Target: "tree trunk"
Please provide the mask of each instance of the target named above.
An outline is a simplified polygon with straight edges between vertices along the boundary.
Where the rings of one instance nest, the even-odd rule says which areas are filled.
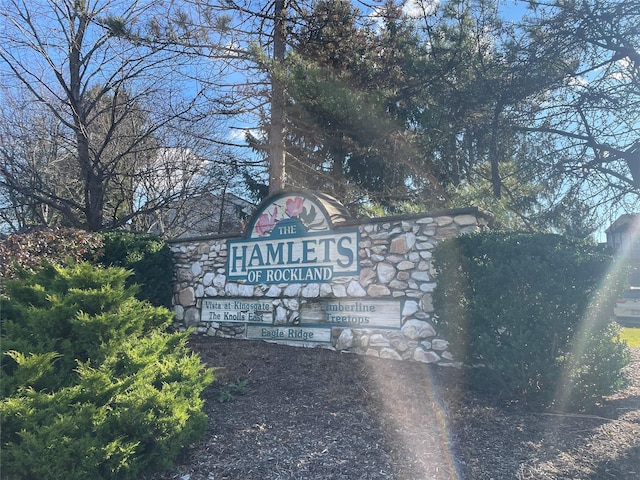
[[[491,169],[491,179],[493,194],[496,199],[501,199],[501,180],[499,168],[500,155],[498,135],[499,133],[499,120],[502,109],[502,104],[500,101],[495,109],[493,118],[490,148],[489,154]]]
[[[269,194],[283,190],[285,186],[285,163],[284,136],[284,89],[276,74],[272,72],[271,81],[271,122],[269,138]],[[275,0],[273,57],[275,69],[285,59],[285,19],[286,15],[285,0]]]
[[[103,228],[104,190],[103,179],[96,170],[92,159],[89,142],[88,133],[87,117],[83,103],[81,50],[89,20],[84,8],[84,3],[78,3],[74,4],[73,16],[78,25],[75,31],[73,21],[70,25],[69,74],[69,85],[68,100],[72,109],[76,143],[76,151],[77,161],[84,179],[84,212],[86,223],[86,228],[91,231],[99,231]]]

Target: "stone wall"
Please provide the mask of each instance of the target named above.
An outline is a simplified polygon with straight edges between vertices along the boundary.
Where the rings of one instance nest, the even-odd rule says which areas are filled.
[[[440,212],[348,221],[335,226],[335,231],[358,228],[360,239],[358,248],[360,265],[359,274],[334,278],[331,283],[289,283],[265,285],[251,285],[227,280],[225,267],[227,259],[227,241],[242,235],[201,237],[170,242],[175,264],[174,309],[177,329],[194,328],[196,333],[211,336],[256,339],[256,331],[269,336],[266,340],[298,346],[313,346],[394,359],[451,365],[455,360],[448,350],[448,341],[440,337],[431,322],[433,312],[432,295],[435,283],[432,261],[432,249],[440,240],[461,234],[481,231],[488,227],[488,218],[475,208]],[[382,320],[383,327],[358,324],[348,316],[334,317],[346,322],[304,328],[308,313],[323,302],[334,302],[334,307],[356,309],[368,307],[379,312],[393,311],[397,304],[398,320],[397,328],[390,327]],[[203,305],[232,309],[238,305],[243,306],[242,298],[251,303],[248,308],[263,308],[255,305],[267,305],[268,313],[255,317],[267,322],[257,326],[250,321],[225,322],[221,315],[205,316]],[[315,333],[315,339],[324,338],[318,343],[305,341]],[[225,311],[225,318],[231,318],[229,311]]]

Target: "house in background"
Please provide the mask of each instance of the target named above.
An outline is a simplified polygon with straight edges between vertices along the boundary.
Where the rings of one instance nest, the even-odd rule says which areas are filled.
[[[241,232],[245,221],[253,212],[255,205],[229,192],[217,193],[211,193],[207,192],[193,197],[183,199],[174,203],[175,207],[170,207],[161,211],[155,212],[146,218],[150,225],[145,230],[170,239],[198,237],[206,235]]]
[[[630,285],[634,287],[640,287],[640,214],[623,214],[606,230],[607,245],[613,249],[619,255],[624,255],[631,269],[629,280]]]

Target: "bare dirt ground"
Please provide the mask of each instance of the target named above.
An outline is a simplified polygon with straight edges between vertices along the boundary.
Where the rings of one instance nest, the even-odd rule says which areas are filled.
[[[170,471],[145,478],[149,480],[294,479],[393,479],[398,480],[479,479],[591,479],[640,480],[640,349],[632,349],[633,363],[625,369],[633,384],[588,414],[561,414],[512,404],[504,405],[495,399],[465,390],[459,371],[454,369],[350,355],[319,349],[298,348],[266,343],[193,336],[189,344],[209,366],[218,367],[214,384],[208,389],[205,408],[210,420],[205,440],[189,449],[182,461]]]

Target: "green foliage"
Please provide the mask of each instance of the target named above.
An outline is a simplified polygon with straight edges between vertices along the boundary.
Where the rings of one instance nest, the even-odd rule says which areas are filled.
[[[552,231],[578,238],[586,238],[596,230],[596,214],[581,198],[580,189],[565,189],[561,195],[557,195],[557,185],[563,181],[561,177],[554,177],[543,181],[540,177],[538,169],[525,159],[521,159],[526,163],[505,161],[500,164],[501,179],[503,191],[507,193],[499,198],[494,197],[489,165],[480,165],[476,168],[475,177],[472,181],[447,189],[451,200],[450,206],[454,208],[463,208],[472,205],[491,213],[493,218],[492,229],[497,230],[511,230]],[[536,148],[540,156],[544,155],[541,148]],[[549,143],[539,139],[540,144],[545,146]]]
[[[224,386],[218,397],[218,401],[221,403],[225,403],[233,400],[235,396],[239,395],[242,396],[246,394],[246,389],[248,381],[247,379],[235,381]]]
[[[138,298],[150,301],[153,305],[169,307],[171,301],[173,274],[173,268],[170,250],[167,244],[160,238],[152,234],[120,231],[114,231],[101,234],[104,244],[103,253],[98,262],[106,266],[117,266],[129,269],[134,272],[134,276],[129,280],[129,284],[135,283],[139,285]]]
[[[443,198],[440,185],[431,178],[433,158],[418,141],[414,128],[418,126],[416,112],[424,110],[427,96],[421,87],[429,77],[425,60],[428,50],[411,23],[403,20],[400,6],[388,1],[378,12],[384,24],[377,26],[353,4],[335,0],[324,0],[313,3],[290,33],[291,48],[286,59],[270,72],[284,85],[286,92],[286,125],[287,175],[291,183],[312,189],[330,191],[355,213],[361,203],[373,202],[394,213],[400,213],[400,203],[435,202]],[[258,137],[249,137],[252,148],[266,152],[269,147]]]
[[[85,263],[69,268],[49,266],[35,275],[8,282],[7,289],[12,302],[2,302],[2,377],[0,415],[3,427],[2,444],[2,478],[97,479],[135,479],[141,472],[167,468],[186,445],[196,440],[203,434],[207,422],[202,410],[201,393],[213,379],[211,371],[205,368],[197,356],[188,352],[185,346],[186,334],[168,334],[163,331],[173,318],[169,311],[134,299],[135,288],[124,286],[129,272],[121,268],[96,268]]]
[[[90,360],[101,364],[105,355],[104,345],[121,343],[128,338],[140,336],[144,332],[168,324],[173,316],[168,310],[150,306],[135,299],[135,287],[125,288],[125,282],[130,273],[121,268],[100,269],[85,262],[72,267],[46,266],[36,274],[26,275],[24,280],[9,282],[6,289],[12,303],[4,311],[2,329],[3,337],[3,349],[39,354],[54,352],[61,354],[55,365],[59,375],[47,379],[58,383],[46,386],[54,388],[67,383],[77,362]]]
[[[612,270],[612,258],[596,246],[555,235],[511,232],[469,235],[443,241],[434,250],[434,264],[438,277],[434,298],[437,325],[441,334],[447,338],[456,357],[475,370],[470,380],[474,386],[559,406],[586,406],[624,386],[625,379],[620,370],[630,360],[625,344],[619,340],[617,327],[611,323],[613,303],[624,282],[624,274]]]

